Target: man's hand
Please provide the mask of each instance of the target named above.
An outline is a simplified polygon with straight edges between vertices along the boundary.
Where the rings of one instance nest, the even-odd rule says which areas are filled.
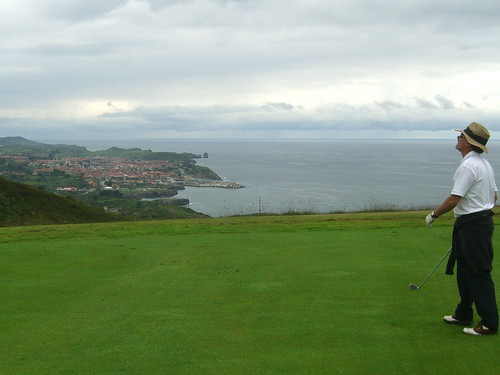
[[[432,224],[435,220],[434,216],[433,218],[434,211],[430,213],[429,213],[426,218],[426,223],[430,229],[431,227],[432,229]]]

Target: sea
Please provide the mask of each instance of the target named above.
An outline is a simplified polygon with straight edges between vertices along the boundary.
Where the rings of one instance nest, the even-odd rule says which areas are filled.
[[[456,138],[448,140],[344,140],[322,139],[154,139],[82,141],[69,140],[45,143],[63,143],[84,146],[91,151],[102,150],[112,147],[149,149],[153,151],[187,152],[197,154],[207,153],[207,158],[196,159],[197,164],[212,169],[224,180],[241,184],[245,188],[235,189],[204,187],[187,187],[179,192],[177,197],[190,199],[189,208],[213,217],[221,217],[262,213],[330,213],[388,209],[417,209],[432,208],[438,205],[450,194],[455,170],[461,159],[460,153],[455,149]],[[500,141],[489,141],[490,154],[483,154],[491,163],[497,176],[500,176]]]

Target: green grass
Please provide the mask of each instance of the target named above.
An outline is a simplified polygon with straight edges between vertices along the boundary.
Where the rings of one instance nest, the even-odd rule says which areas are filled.
[[[5,227],[21,225],[43,225],[67,223],[88,223],[118,221],[124,221],[128,219],[125,217],[107,213],[102,209],[93,208],[85,205],[70,198],[64,198],[44,191],[34,187],[6,179],[0,176],[0,227]]]
[[[454,277],[446,276],[442,266],[420,291],[409,291],[409,282],[420,283],[449,247],[453,221],[451,217],[439,219],[431,230],[425,227],[424,212],[254,217],[0,228],[0,374],[297,374],[493,374],[500,365],[498,337],[473,337],[462,334],[460,328],[444,324],[441,316],[453,312],[457,297]],[[500,249],[500,239],[494,242]]]

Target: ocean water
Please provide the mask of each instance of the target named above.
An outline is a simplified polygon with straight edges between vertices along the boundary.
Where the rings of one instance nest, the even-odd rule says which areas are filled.
[[[281,213],[290,211],[323,213],[383,208],[416,209],[436,206],[450,194],[455,169],[461,159],[461,154],[455,149],[456,139],[445,140],[310,140],[300,139],[264,140],[166,139],[123,141],[71,141],[57,142],[82,145],[91,150],[100,150],[115,146],[126,148],[135,147],[157,151],[190,152],[197,154],[209,153],[207,159],[197,159],[197,164],[209,167],[226,181],[232,181],[244,185],[244,189],[200,188],[189,187],[178,193],[178,198],[189,198],[191,209],[216,217],[256,213]],[[484,156],[492,163],[497,175],[500,175],[500,143],[492,141],[488,144],[491,153]]]

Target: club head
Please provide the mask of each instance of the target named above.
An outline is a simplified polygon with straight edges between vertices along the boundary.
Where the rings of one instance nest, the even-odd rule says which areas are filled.
[[[412,290],[419,290],[420,288],[414,284],[412,283],[409,284],[409,289]]]

